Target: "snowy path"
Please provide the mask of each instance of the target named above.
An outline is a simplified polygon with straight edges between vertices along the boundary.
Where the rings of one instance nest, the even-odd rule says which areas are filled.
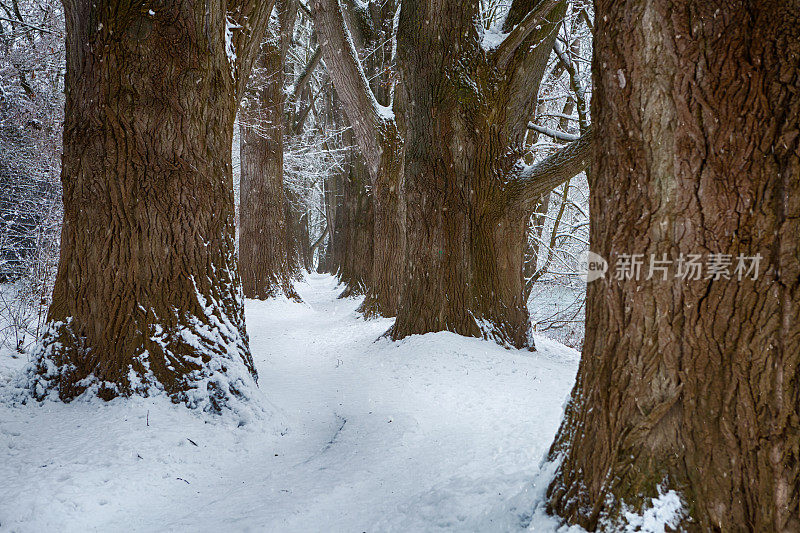
[[[392,321],[363,321],[356,316],[357,300],[339,300],[334,278],[315,274],[298,287],[306,304],[248,301],[247,322],[263,393],[275,406],[288,433],[280,437],[269,422],[256,422],[239,429],[223,423],[205,423],[201,416],[157,398],[100,403],[78,401],[66,406],[53,403],[32,407],[0,407],[0,531],[298,531],[506,531],[522,529],[552,530],[553,522],[538,511],[532,522],[530,515],[544,488],[546,474],[537,479],[539,464],[552,439],[575,375],[578,353],[555,343],[537,337],[538,352],[509,351],[491,343],[446,333],[430,334],[395,343],[379,338]]]

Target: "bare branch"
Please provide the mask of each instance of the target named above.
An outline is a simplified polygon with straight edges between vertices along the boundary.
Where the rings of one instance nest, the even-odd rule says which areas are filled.
[[[516,205],[527,206],[541,196],[587,168],[591,159],[591,149],[593,141],[593,131],[591,125],[580,138],[541,161],[532,165],[520,166],[507,183],[507,187],[510,201]]]
[[[19,20],[10,19],[8,18],[0,17],[0,21],[4,21],[11,22],[15,24],[19,24],[28,28],[41,32],[58,36],[63,37],[63,33],[38,26]]]
[[[562,45],[558,40],[554,44],[553,49],[569,76],[570,80],[570,85],[575,95],[577,101],[578,107],[579,122],[583,130],[588,126],[588,104],[586,94],[580,79],[579,74],[575,65],[572,61],[567,50]]]
[[[313,73],[320,61],[322,53],[321,47],[318,47],[314,53],[298,78],[292,90],[292,99],[298,98],[300,93],[309,81]]]
[[[570,141],[568,142],[579,140],[580,136],[567,133],[555,130],[529,122],[527,126],[529,130],[530,129],[555,139],[563,141]]]
[[[498,47],[495,54],[495,64],[498,70],[503,70],[507,67],[518,48],[522,45],[526,38],[544,23],[550,13],[562,0],[543,0],[523,18],[521,22],[514,28]]]
[[[345,24],[343,13],[339,0],[313,0],[311,7],[315,25],[326,66],[355,134],[356,140],[373,173],[377,171],[380,162],[381,152],[378,139],[381,125],[386,117],[391,116],[391,111],[379,104],[370,88],[349,31]]]

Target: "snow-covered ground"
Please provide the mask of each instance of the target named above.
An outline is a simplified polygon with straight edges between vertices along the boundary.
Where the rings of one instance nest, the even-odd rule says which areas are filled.
[[[556,430],[577,369],[578,352],[538,336],[536,352],[507,350],[488,342],[441,332],[392,342],[379,336],[391,325],[389,320],[364,321],[355,314],[358,300],[338,300],[336,282],[331,276],[310,275],[298,288],[306,303],[247,301],[248,330],[265,403],[274,416],[238,427],[236,422],[194,412],[161,398],[135,398],[104,403],[98,400],[13,407],[0,404],[0,531],[277,531],[281,532],[472,531],[556,530],[557,523],[543,513],[540,503],[554,466],[541,463]],[[0,388],[26,361],[0,354]]]

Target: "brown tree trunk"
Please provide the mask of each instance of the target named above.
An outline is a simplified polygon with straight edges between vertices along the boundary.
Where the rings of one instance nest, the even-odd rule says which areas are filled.
[[[523,268],[527,225],[532,208],[514,202],[506,181],[519,157],[528,118],[533,114],[539,85],[559,21],[565,10],[564,2],[547,2],[536,30],[512,32],[507,40],[516,41],[524,48],[537,47],[530,55],[505,47],[499,48],[493,64],[481,49],[475,23],[477,2],[441,1],[403,2],[398,32],[398,55],[405,103],[409,102],[406,118],[405,190],[407,210],[406,276],[392,338],[443,330],[489,338],[517,347],[533,346],[525,298]],[[539,4],[535,2],[516,2],[511,14],[519,12],[519,19]],[[432,12],[438,13],[437,24],[429,24]]]
[[[335,260],[339,267],[338,275],[345,288],[340,297],[360,296],[366,294],[367,288],[371,283],[373,259],[373,232],[374,222],[373,201],[368,189],[370,179],[360,154],[354,153],[351,157],[349,172],[343,182],[343,193],[342,204],[337,213],[341,215],[335,226],[336,235],[332,235]]]
[[[586,342],[575,388],[550,457],[564,460],[549,490],[550,510],[589,529],[617,530],[625,522],[625,510],[643,510],[657,494],[674,489],[685,505],[673,528],[700,531],[800,531],[800,205],[800,27],[798,2],[754,1],[747,5],[631,0],[622,3],[600,0],[597,5],[594,69],[594,124],[599,130],[591,178],[591,248],[614,263],[622,253],[673,259],[699,253],[706,264],[709,254],[727,254],[732,279],[707,279],[707,263],[699,280],[674,279],[678,267],[647,280],[645,268],[640,279],[615,280],[613,274],[590,284],[587,297]],[[738,255],[763,257],[757,278],[735,275]]]
[[[389,317],[397,314],[403,282],[403,260],[406,247],[405,208],[405,201],[403,193],[403,151],[402,140],[396,128],[390,128],[382,139],[382,152],[381,163],[372,187],[372,198],[374,214],[371,279],[365,299],[358,310],[367,318],[382,316]]]
[[[263,299],[283,295],[294,300],[301,300],[293,286],[285,215],[285,200],[283,180],[283,150],[285,123],[284,62],[294,21],[293,12],[288,1],[278,1],[280,27],[271,32],[270,38],[262,44],[250,82],[249,104],[240,110],[240,159],[241,163],[239,260],[244,293],[247,298]]]
[[[162,386],[175,400],[216,412],[232,398],[243,396],[257,375],[249,351],[234,247],[235,225],[230,151],[239,87],[234,75],[247,70],[247,47],[238,47],[240,62],[232,65],[226,52],[226,4],[178,2],[150,10],[139,5],[73,0],[65,2],[67,41],[66,104],[62,177],[65,210],[60,259],[47,331],[42,340],[32,384],[38,398],[53,390],[66,401],[91,388],[104,399]],[[250,15],[252,35],[258,35],[265,13],[241,4],[239,14]]]

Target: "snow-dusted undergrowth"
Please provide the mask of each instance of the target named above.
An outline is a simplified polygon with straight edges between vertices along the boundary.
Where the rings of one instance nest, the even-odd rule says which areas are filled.
[[[490,342],[443,333],[412,337],[399,343],[377,338],[389,327],[389,320],[363,321],[356,316],[357,300],[338,300],[334,278],[314,274],[298,288],[306,304],[281,301],[247,302],[247,323],[264,403],[276,405],[276,415],[238,427],[238,421],[191,411],[162,397],[82,401],[19,406],[0,405],[0,530],[21,531],[384,531],[554,531],[557,524],[539,506],[554,466],[541,463],[556,430],[576,372],[578,352],[537,336],[537,352],[507,350]],[[24,362],[0,353],[0,392]]]

